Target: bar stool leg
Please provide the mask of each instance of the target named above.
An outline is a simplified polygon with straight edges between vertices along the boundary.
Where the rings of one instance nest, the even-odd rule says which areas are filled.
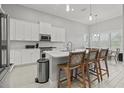
[[[107,62],[106,58],[105,60],[105,64],[107,73],[108,78],[109,76],[109,72]]]
[[[84,88],[86,88],[85,77],[85,66],[86,65],[82,64],[81,69],[83,82]]]
[[[73,81],[73,72],[75,71],[71,70],[71,81]]]
[[[96,71],[98,82],[100,82],[98,70],[97,62],[95,62]]]
[[[71,70],[67,69],[64,71],[66,72],[67,80],[67,87],[69,87],[70,89],[71,85]]]
[[[89,72],[89,64],[86,64],[86,72],[88,80],[89,88],[91,88],[91,85]]]
[[[59,68],[58,75],[58,88],[60,88],[60,76],[61,70]]]
[[[98,61],[98,64],[99,72],[101,80],[102,82],[103,79],[102,74],[100,61]]]

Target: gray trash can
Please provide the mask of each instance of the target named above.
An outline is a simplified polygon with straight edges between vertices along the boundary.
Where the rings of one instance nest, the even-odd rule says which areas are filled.
[[[49,60],[47,59],[41,59],[37,60],[37,78],[34,80],[38,83],[44,83],[48,82],[49,78]]]

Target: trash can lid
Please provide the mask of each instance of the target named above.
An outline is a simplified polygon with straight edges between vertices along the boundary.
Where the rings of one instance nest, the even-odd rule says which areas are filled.
[[[37,62],[40,63],[48,62],[49,60],[45,58],[46,59],[38,59]]]

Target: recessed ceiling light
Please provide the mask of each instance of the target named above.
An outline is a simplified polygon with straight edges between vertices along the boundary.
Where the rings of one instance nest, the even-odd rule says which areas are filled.
[[[73,7],[71,10],[72,11],[74,11]]]

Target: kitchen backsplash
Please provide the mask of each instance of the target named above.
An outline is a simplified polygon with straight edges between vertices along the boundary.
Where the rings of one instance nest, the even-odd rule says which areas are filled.
[[[25,45],[36,45],[36,43],[39,43],[39,47],[56,47],[57,49],[61,49],[65,47],[65,43],[59,42],[40,42],[26,41],[11,41],[10,44],[10,49],[25,49]]]

